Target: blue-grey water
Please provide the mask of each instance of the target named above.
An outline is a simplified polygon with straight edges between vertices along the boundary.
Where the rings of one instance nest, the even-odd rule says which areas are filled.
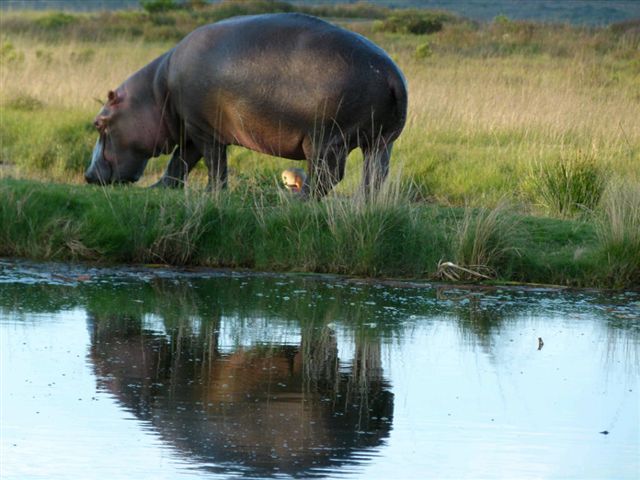
[[[249,478],[571,478],[634,479],[640,477],[640,294],[631,292],[572,292],[548,289],[458,288],[412,284],[363,282],[326,276],[297,276],[143,268],[108,269],[0,260],[0,347],[1,355],[0,476],[4,479]]]

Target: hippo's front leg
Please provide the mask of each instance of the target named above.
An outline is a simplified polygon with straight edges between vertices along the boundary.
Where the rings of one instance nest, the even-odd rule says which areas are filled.
[[[200,152],[193,144],[189,144],[185,147],[178,146],[174,151],[172,156],[163,175],[159,181],[151,187],[161,187],[176,188],[183,187],[187,180],[188,175],[202,157]]]

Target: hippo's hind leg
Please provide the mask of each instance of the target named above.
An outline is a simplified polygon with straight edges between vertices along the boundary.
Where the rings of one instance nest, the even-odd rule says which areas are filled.
[[[340,141],[321,148],[313,148],[311,141],[304,141],[303,147],[307,161],[308,169],[308,175],[302,192],[305,197],[310,195],[314,198],[319,199],[325,196],[339,182],[343,179],[345,172],[346,159],[350,148],[344,142]]]
[[[203,156],[193,143],[190,142],[185,145],[176,147],[163,175],[157,183],[151,187],[167,187],[172,188],[183,187],[186,182],[188,175],[200,159]]]
[[[362,190],[366,198],[379,190],[381,186],[388,176],[391,151],[393,146],[393,142],[385,142],[381,139],[371,146],[367,145],[362,147],[364,160],[363,169]]]
[[[216,142],[212,142],[205,145],[203,156],[208,169],[208,183],[207,188],[210,190],[215,190],[222,189],[227,187],[228,172],[227,161],[227,146]]]

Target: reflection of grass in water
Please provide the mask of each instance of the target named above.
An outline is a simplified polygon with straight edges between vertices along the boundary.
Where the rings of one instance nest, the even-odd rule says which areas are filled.
[[[4,285],[0,305],[3,311],[49,312],[84,307],[100,328],[129,330],[139,333],[146,328],[166,332],[172,339],[181,338],[180,348],[197,349],[197,355],[216,355],[221,322],[229,322],[237,332],[238,345],[247,345],[247,339],[263,355],[276,355],[280,336],[295,338],[301,334],[300,354],[304,362],[304,380],[308,388],[326,388],[344,395],[359,395],[383,381],[380,355],[383,344],[410,334],[411,324],[400,320],[408,315],[453,314],[464,344],[481,346],[489,352],[493,350],[493,338],[510,322],[516,320],[520,312],[533,308],[531,303],[519,304],[509,296],[484,298],[482,294],[446,290],[437,298],[448,306],[430,303],[416,309],[411,299],[417,292],[389,295],[387,290],[376,285],[356,287],[349,283],[339,284],[304,278],[243,276],[239,278],[186,279],[158,278],[152,280],[114,279],[111,284],[78,282],[75,286],[51,285]],[[629,361],[638,362],[634,343],[640,331],[632,320],[630,307],[620,308],[612,305],[606,325],[608,351],[624,348]],[[335,331],[340,331],[354,348],[354,358],[341,358],[342,362],[352,361],[345,373],[347,382],[340,386],[335,382],[339,375]],[[393,322],[383,307],[394,308]],[[69,272],[69,281],[78,276]],[[419,294],[421,298],[431,293],[426,291]],[[270,331],[275,323],[277,331]]]
[[[281,335],[301,333],[302,341],[299,347],[303,362],[305,384],[309,391],[326,390],[336,395],[361,395],[374,383],[381,381],[380,342],[393,333],[399,336],[403,326],[382,324],[372,329],[368,323],[372,307],[361,303],[368,295],[366,288],[355,293],[349,290],[330,290],[339,297],[333,301],[317,297],[330,294],[322,282],[300,279],[292,281],[244,277],[237,280],[221,278],[192,282],[158,278],[148,281],[129,279],[125,281],[114,279],[113,285],[79,283],[75,286],[41,285],[10,285],[3,289],[0,307],[12,311],[18,307],[42,313],[84,306],[98,334],[133,335],[156,335],[160,332],[167,333],[173,355],[187,354],[197,357],[217,355],[218,337],[222,322],[233,320],[234,327],[239,327],[238,339],[241,344],[248,338],[263,339],[271,343],[257,343],[249,347],[253,355],[263,358],[279,355],[278,334],[259,335],[256,329],[269,328],[269,320],[274,320]],[[328,324],[339,323],[354,343],[356,355],[349,373],[338,371],[337,345],[334,330]],[[344,307],[351,301],[357,302],[360,308]],[[66,280],[71,281],[77,276],[70,273]],[[346,383],[340,377],[346,375]]]
[[[226,281],[218,282],[220,287],[207,292],[203,298],[193,294],[190,286],[177,287],[168,281],[160,290],[156,286],[133,290],[130,286],[105,291],[102,297],[91,301],[87,309],[97,336],[158,335],[157,325],[147,325],[146,319],[152,314],[161,324],[163,335],[167,335],[167,353],[175,360],[179,358],[199,358],[206,364],[208,359],[219,358],[219,334],[225,323],[240,328],[235,334],[238,344],[234,347],[225,344],[226,355],[241,354],[243,361],[251,364],[287,356],[291,363],[289,368],[296,369],[293,352],[299,351],[302,360],[301,371],[303,385],[307,392],[324,392],[335,401],[366,401],[370,392],[374,395],[381,386],[382,377],[380,353],[380,344],[386,336],[383,330],[375,331],[357,321],[341,323],[355,343],[355,355],[350,371],[339,371],[337,343],[334,330],[327,325],[330,318],[334,318],[336,302],[328,302],[329,310],[318,304],[313,310],[322,314],[323,318],[303,316],[306,309],[296,308],[294,299],[292,308],[273,309],[238,294],[237,288],[225,288]],[[287,337],[299,332],[302,343],[298,346],[279,344],[279,336]],[[258,335],[262,328],[271,329],[268,335]],[[275,321],[277,331],[271,331],[273,325],[268,322],[269,317]],[[207,299],[216,297],[214,305],[208,305]],[[247,339],[253,339],[254,343],[246,344]],[[308,297],[298,301],[306,304]]]
[[[606,337],[604,341],[606,348],[604,355],[604,360],[609,364],[613,364],[614,360],[619,361],[622,357],[625,368],[625,372],[637,379],[640,372],[640,349],[638,345],[640,344],[640,328],[629,327],[629,323],[633,321],[628,318],[625,321],[625,325],[621,327],[618,319],[608,322],[605,332]]]
[[[625,359],[624,363],[627,372],[631,373],[637,377],[640,372],[640,324],[637,313],[640,306],[640,298],[623,294],[610,299],[614,303],[603,310],[603,314],[606,319],[605,339],[606,351],[605,355],[608,362],[612,362],[614,358],[621,357]],[[618,355],[619,350],[622,354]]]
[[[339,390],[338,380],[339,376],[339,365],[337,353],[337,344],[334,332],[329,328],[325,326],[314,325],[303,326],[302,337],[301,352],[303,360],[303,378],[304,386],[307,390],[312,391],[317,390],[320,386],[334,392]]]
[[[444,291],[438,291],[439,300],[453,302],[452,312],[464,343],[471,345],[480,345],[488,352],[492,350],[492,343],[494,335],[498,334],[503,327],[504,323],[517,316],[517,306],[506,308],[502,305],[487,303],[483,300],[483,295],[478,293],[471,293],[451,294]]]

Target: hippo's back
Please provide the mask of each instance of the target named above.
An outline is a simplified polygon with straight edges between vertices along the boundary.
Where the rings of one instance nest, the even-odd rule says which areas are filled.
[[[406,86],[401,72],[385,52],[366,38],[317,18],[301,14],[269,14],[234,18],[201,27],[185,38],[172,53],[169,86],[178,97],[185,116],[191,116],[218,129],[222,122],[226,128],[239,129],[238,125],[227,127],[240,120],[247,127],[260,132],[268,118],[278,123],[279,128],[309,130],[317,126],[318,117],[323,117],[346,128],[358,129],[354,123],[371,123],[373,111],[377,123],[390,123],[399,135],[406,117]]]

